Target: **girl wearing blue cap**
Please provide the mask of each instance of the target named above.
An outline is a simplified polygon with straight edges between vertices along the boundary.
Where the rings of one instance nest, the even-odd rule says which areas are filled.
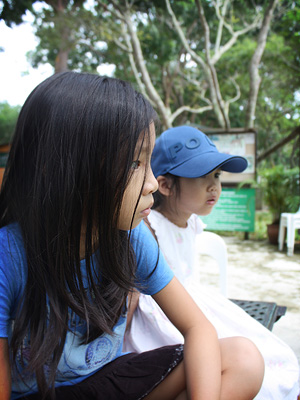
[[[210,213],[217,202],[221,193],[220,175],[222,170],[235,173],[242,172],[247,166],[247,161],[242,157],[220,153],[208,137],[197,129],[189,126],[182,126],[166,130],[156,141],[151,162],[153,172],[158,181],[159,187],[155,195],[154,209],[148,217],[148,222],[158,241],[164,256],[178,278],[217,330],[219,338],[238,336],[248,337],[255,343],[264,357],[265,365],[265,375],[262,387],[255,400],[295,400],[299,391],[299,369],[297,360],[291,349],[283,342],[239,307],[217,292],[195,284],[197,280],[194,267],[195,237],[203,231],[204,225],[197,215],[206,215]],[[128,350],[142,351],[173,343],[182,342],[182,336],[150,298],[141,295],[130,326],[125,336],[125,345]]]

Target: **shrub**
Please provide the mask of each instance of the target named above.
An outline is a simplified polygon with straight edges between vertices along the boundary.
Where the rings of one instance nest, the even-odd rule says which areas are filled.
[[[273,218],[273,222],[278,222],[282,212],[290,212],[292,213],[297,211],[300,205],[300,197],[299,174],[299,167],[288,169],[282,165],[278,165],[271,168],[267,168],[259,170],[258,174],[260,178],[259,187],[261,187],[263,191],[263,199],[264,203],[268,208],[272,214]]]

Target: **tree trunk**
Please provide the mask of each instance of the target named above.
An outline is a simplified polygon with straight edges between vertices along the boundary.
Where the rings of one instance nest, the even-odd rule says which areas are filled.
[[[60,49],[55,61],[55,73],[63,72],[68,70],[68,65],[67,67],[68,60],[69,50],[64,50]]]
[[[257,46],[255,51],[252,57],[249,68],[250,82],[250,87],[248,101],[248,106],[247,108],[245,125],[249,128],[254,128],[255,115],[258,93],[261,81],[261,78],[259,74],[259,67],[266,44],[268,34],[274,10],[279,0],[270,0],[269,4],[265,12],[264,18],[259,33],[257,41]]]
[[[63,72],[68,70],[68,60],[70,49],[70,39],[71,33],[70,28],[66,25],[65,18],[66,10],[69,0],[61,1],[63,0],[56,0],[47,2],[53,7],[57,17],[55,25],[56,25],[56,28],[60,35],[60,44],[57,55],[55,61],[55,73]]]
[[[140,43],[135,30],[132,23],[131,18],[131,14],[128,10],[123,14],[127,28],[133,52],[134,61],[138,69],[141,74],[141,78],[146,89],[147,94],[156,107],[159,112],[162,119],[162,123],[165,130],[172,127],[171,116],[171,111],[169,107],[166,107],[163,101],[153,85],[148,71],[146,65],[143,55]]]

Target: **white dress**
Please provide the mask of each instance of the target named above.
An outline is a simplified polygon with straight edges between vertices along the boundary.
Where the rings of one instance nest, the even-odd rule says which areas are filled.
[[[296,400],[299,393],[299,367],[297,359],[291,348],[261,324],[251,317],[239,307],[213,289],[196,284],[193,273],[195,236],[203,231],[204,225],[196,215],[192,215],[188,222],[187,228],[177,227],[157,211],[152,211],[148,219],[155,232],[161,249],[168,263],[177,277],[189,292],[198,305],[217,330],[219,338],[241,336],[249,338],[256,344],[264,358],[265,364],[265,374],[262,388],[254,400]],[[183,338],[179,331],[173,326],[156,303],[150,296],[140,295],[139,304],[134,313],[130,328],[125,335],[123,351],[133,351],[140,352],[171,344],[183,343]]]

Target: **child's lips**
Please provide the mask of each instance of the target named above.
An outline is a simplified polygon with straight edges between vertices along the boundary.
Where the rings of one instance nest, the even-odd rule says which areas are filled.
[[[141,214],[144,216],[148,216],[150,214],[152,206],[153,206],[153,201],[147,208],[141,211]]]
[[[216,198],[211,198],[209,199],[208,199],[206,203],[209,205],[214,205],[216,202]]]

